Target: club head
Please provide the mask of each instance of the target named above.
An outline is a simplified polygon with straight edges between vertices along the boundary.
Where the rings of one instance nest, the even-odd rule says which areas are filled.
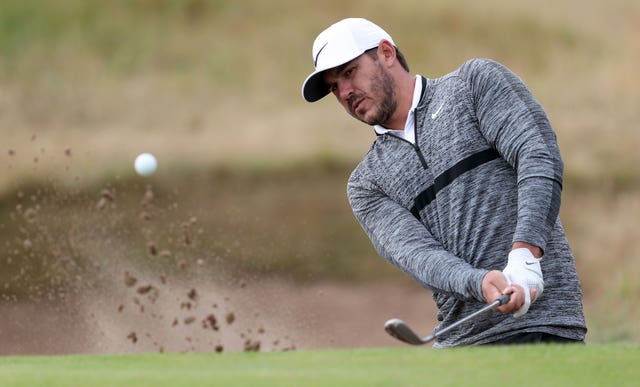
[[[384,326],[387,333],[401,341],[409,344],[416,345],[422,345],[427,343],[431,341],[435,336],[430,336],[422,340],[406,323],[399,319],[395,318],[387,321]]]

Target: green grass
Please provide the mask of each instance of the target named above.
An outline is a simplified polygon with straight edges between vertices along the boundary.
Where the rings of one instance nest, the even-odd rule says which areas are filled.
[[[207,354],[165,354],[39,357],[12,357],[0,358],[0,378],[3,386],[116,386],[120,385],[151,386],[372,386],[462,385],[487,386],[503,385],[530,386],[615,386],[636,385],[640,374],[637,365],[640,361],[640,345],[620,345],[484,347],[437,350],[419,348],[332,350],[262,353]]]

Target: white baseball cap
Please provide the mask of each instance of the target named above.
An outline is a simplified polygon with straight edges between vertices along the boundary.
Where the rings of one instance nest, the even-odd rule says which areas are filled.
[[[377,47],[382,39],[386,40],[395,45],[390,35],[377,25],[363,18],[346,18],[332,25],[320,33],[315,40],[312,49],[312,56],[314,63],[315,71],[307,77],[302,86],[302,94],[304,99],[309,102],[314,102],[326,96],[329,92],[321,73],[326,70],[342,65],[356,58],[369,49]]]

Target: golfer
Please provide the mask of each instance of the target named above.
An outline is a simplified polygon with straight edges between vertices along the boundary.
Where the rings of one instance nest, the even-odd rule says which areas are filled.
[[[510,294],[510,301],[484,317],[469,322],[440,336],[434,346],[445,347],[464,345],[554,342],[584,342],[586,328],[582,308],[582,293],[572,253],[558,217],[562,184],[563,167],[554,132],[544,111],[521,80],[503,65],[488,59],[471,59],[451,73],[435,80],[411,74],[406,60],[388,33],[366,19],[350,18],[335,23],[319,34],[313,44],[312,55],[315,71],[303,82],[302,93],[305,101],[314,102],[331,93],[350,115],[374,128],[376,138],[367,154],[350,176],[347,189],[349,201],[355,216],[381,256],[430,290],[439,310],[438,319],[444,328],[504,294]]]

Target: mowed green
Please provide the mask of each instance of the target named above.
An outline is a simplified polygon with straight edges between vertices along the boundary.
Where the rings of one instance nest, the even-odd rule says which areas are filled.
[[[42,357],[0,357],[0,378],[3,386],[155,386],[381,386],[458,385],[490,386],[501,385],[534,386],[616,386],[635,385],[640,379],[640,346],[627,344],[610,344],[606,345],[559,345],[479,347],[439,350],[416,348],[327,350],[261,353],[201,354],[86,355]]]

